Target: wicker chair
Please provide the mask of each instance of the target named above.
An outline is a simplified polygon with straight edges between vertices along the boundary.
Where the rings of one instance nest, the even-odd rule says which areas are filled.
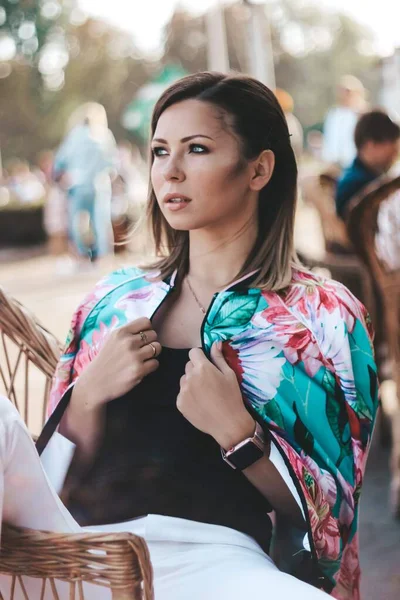
[[[0,544],[0,569],[1,581],[0,600],[81,600],[107,597],[113,600],[153,600],[152,568],[146,544],[142,538],[128,533],[102,534],[92,533],[62,534],[19,528],[3,523]],[[60,353],[60,344],[35,318],[29,311],[0,288],[0,331],[1,343],[0,366],[0,386],[20,411],[26,422],[38,412],[40,424],[44,421],[47,398],[53,373]],[[37,391],[37,378],[29,376],[33,366],[44,378],[43,392],[38,405],[36,395],[29,395],[32,390]],[[33,578],[27,583],[26,577]]]
[[[46,406],[52,378],[61,350],[61,344],[35,319],[31,313],[16,300],[8,296],[0,286],[0,384],[5,394],[15,405],[30,430],[39,433],[43,426],[46,414]]]
[[[337,181],[337,173],[328,171],[321,174],[308,177],[303,183],[302,191],[305,201],[315,208],[319,216],[325,244],[325,252],[322,260],[316,260],[307,256],[304,261],[311,269],[318,268],[327,269],[330,273],[332,278],[346,285],[367,307],[372,315],[375,311],[375,300],[370,275],[363,263],[355,253],[350,242],[345,223],[337,216],[334,198]]]
[[[356,251],[368,269],[381,297],[383,305],[383,321],[388,342],[390,355],[393,363],[393,376],[397,389],[397,397],[390,415],[392,427],[392,452],[391,467],[392,471],[391,492],[391,502],[394,514],[400,518],[400,402],[399,398],[400,382],[400,271],[388,271],[377,255],[375,244],[375,236],[378,229],[377,223],[379,210],[383,202],[391,195],[400,189],[400,177],[382,183],[380,182],[367,188],[365,192],[350,203],[347,222],[349,235]]]

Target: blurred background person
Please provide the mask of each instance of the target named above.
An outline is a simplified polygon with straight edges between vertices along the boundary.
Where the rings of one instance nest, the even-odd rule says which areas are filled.
[[[114,176],[117,163],[117,155],[115,139],[108,127],[107,116],[104,107],[97,103],[86,103],[75,111],[69,120],[69,130],[56,155],[54,167],[54,180],[64,180],[67,190],[69,235],[81,263],[87,264],[89,259],[93,262],[113,251],[113,239],[111,219],[111,181]],[[88,217],[90,228],[90,238],[88,238],[87,231],[83,224],[85,216]]]
[[[356,148],[356,156],[351,164],[343,173],[338,181],[335,198],[337,215],[344,219],[350,200],[366,186],[388,171],[397,158],[399,151],[400,127],[383,110],[373,110],[362,115],[359,119],[355,128],[354,137],[354,144]]]
[[[36,161],[37,167],[36,172],[38,177],[44,186],[46,191],[43,215],[43,223],[48,242],[48,250],[50,255],[59,257],[64,256],[64,259],[59,258],[56,268],[58,272],[62,271],[64,265],[68,264],[67,258],[68,248],[68,221],[66,195],[61,185],[57,184],[53,178],[54,154],[51,150],[44,150],[38,154]]]
[[[360,80],[351,75],[345,75],[340,80],[337,90],[337,105],[331,108],[328,112],[325,118],[323,130],[323,138],[322,159],[327,163],[333,163],[337,165],[341,168],[345,168],[351,164],[356,154],[356,148],[354,142],[354,132],[357,121],[360,115],[365,111],[367,106],[366,99],[366,92],[364,87]]]
[[[291,144],[295,154],[298,163],[301,161],[304,143],[304,135],[302,126],[297,117],[293,114],[294,106],[294,102],[292,96],[285,90],[277,87],[275,94],[282,109],[285,115],[291,139]]]
[[[39,178],[36,173],[32,172],[27,161],[17,158],[13,158],[6,162],[6,182],[9,190],[15,201],[26,205],[38,203],[42,200],[45,194],[45,188],[42,182]]]

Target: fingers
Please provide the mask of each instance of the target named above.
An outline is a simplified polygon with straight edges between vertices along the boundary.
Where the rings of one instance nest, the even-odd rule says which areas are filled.
[[[139,334],[140,331],[144,332],[152,329],[152,324],[149,318],[143,317],[134,320],[125,325],[120,328],[121,330],[126,331],[133,334]]]
[[[150,374],[157,370],[159,366],[159,364],[158,360],[154,359],[149,359],[151,360],[147,360],[143,363],[142,368],[143,377],[145,377]]]
[[[194,348],[190,350],[189,354],[189,358],[195,366],[198,363],[204,362],[208,362],[208,360],[204,353],[202,349],[198,348]]]
[[[141,348],[147,345],[156,341],[158,337],[156,332],[151,329],[149,330],[144,330],[139,333],[132,336],[133,345],[137,348]]]
[[[188,361],[185,367],[185,374],[188,375],[193,371],[194,367],[192,362],[190,361]]]
[[[148,361],[159,356],[162,350],[161,344],[157,340],[144,346],[138,351],[138,355],[140,359],[144,361]]]
[[[211,358],[214,365],[223,373],[227,373],[231,371],[230,367],[229,367],[222,352],[222,342],[214,342],[211,348]]]

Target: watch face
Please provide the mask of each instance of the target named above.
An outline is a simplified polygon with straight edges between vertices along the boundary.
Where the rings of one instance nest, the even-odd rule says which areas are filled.
[[[251,441],[236,450],[226,458],[238,469],[242,471],[258,460],[264,455],[263,451]]]

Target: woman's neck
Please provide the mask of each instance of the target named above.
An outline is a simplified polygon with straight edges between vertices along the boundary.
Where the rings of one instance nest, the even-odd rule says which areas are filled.
[[[233,280],[240,271],[255,243],[257,236],[257,223],[253,221],[233,232],[229,232],[197,230],[190,232],[189,271],[189,276],[197,285],[216,291],[223,289]]]

